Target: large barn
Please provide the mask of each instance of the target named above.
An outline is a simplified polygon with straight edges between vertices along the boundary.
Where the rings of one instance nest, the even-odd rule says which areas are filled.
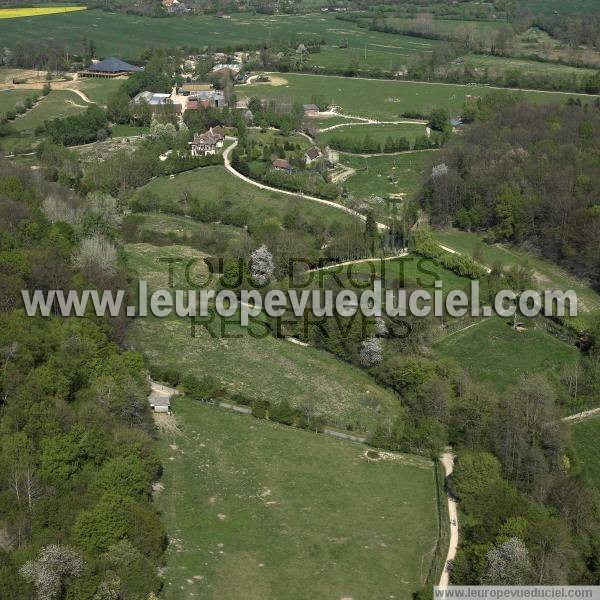
[[[113,57],[109,57],[97,62],[94,62],[84,70],[77,73],[81,77],[114,77],[132,74],[143,70],[143,68],[138,66],[132,65],[119,59]]]

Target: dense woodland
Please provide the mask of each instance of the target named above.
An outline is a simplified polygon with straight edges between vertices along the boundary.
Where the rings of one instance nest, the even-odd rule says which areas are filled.
[[[600,189],[600,108],[597,103],[582,107],[576,103],[559,106],[536,106],[500,95],[491,97],[466,110],[476,121],[437,154],[423,197],[423,204],[429,213],[432,226],[441,227],[453,224],[466,230],[484,231],[490,241],[511,242],[528,246],[591,282],[597,290],[600,286],[600,208],[598,201]]]
[[[28,171],[2,167],[0,174],[0,368],[0,427],[2,450],[0,464],[0,597],[10,599],[51,598],[144,598],[161,588],[157,573],[166,539],[160,520],[151,503],[151,483],[160,475],[161,467],[155,449],[153,427],[146,398],[148,388],[140,355],[119,348],[124,325],[121,319],[109,321],[90,315],[82,319],[28,318],[17,308],[21,289],[122,288],[127,283],[114,241],[116,222],[115,200],[96,193],[84,202],[72,192],[55,184],[48,184]]]

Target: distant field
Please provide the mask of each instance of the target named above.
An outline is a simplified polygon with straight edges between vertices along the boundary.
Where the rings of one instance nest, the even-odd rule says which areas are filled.
[[[521,0],[520,5],[524,8],[531,10],[534,13],[552,14],[556,12],[561,15],[566,15],[570,16],[577,15],[585,15],[593,12],[597,12],[599,8],[597,0]]]
[[[355,169],[357,173],[344,182],[348,190],[356,198],[368,198],[372,196],[380,196],[385,198],[391,194],[404,194],[409,197],[418,190],[421,182],[425,163],[431,160],[432,152],[412,152],[400,154],[365,158],[348,154],[340,154],[340,159],[342,163]]]
[[[467,255],[472,256],[475,248],[480,246],[482,250],[483,262],[489,266],[499,263],[505,266],[511,266],[515,265],[526,266],[532,269],[538,282],[539,289],[547,289],[556,288],[564,290],[572,289],[577,293],[580,304],[579,308],[581,316],[600,310],[600,296],[589,287],[556,265],[550,262],[518,248],[496,245],[480,244],[482,238],[474,233],[465,232],[453,229],[448,231],[434,231],[435,238],[441,243]]]
[[[332,14],[316,15],[231,15],[231,19],[220,19],[214,16],[195,16],[161,19],[95,10],[88,10],[66,14],[44,16],[16,21],[5,19],[0,25],[0,37],[3,46],[12,47],[23,38],[36,39],[46,38],[50,35],[75,50],[80,51],[82,37],[93,37],[100,57],[113,55],[125,60],[139,58],[140,52],[149,47],[166,47],[187,46],[200,49],[206,45],[221,48],[249,45],[257,46],[273,41],[293,42],[303,37],[322,38],[331,46],[339,46],[344,39],[351,47],[376,51],[397,52],[400,59],[431,48],[436,42],[415,39],[415,44],[408,44],[403,37],[362,29],[353,23],[336,20]]]
[[[164,319],[154,318],[138,319],[129,330],[129,342],[152,363],[175,368],[184,373],[193,373],[199,377],[211,374],[228,392],[245,394],[248,398],[265,399],[277,403],[285,399],[293,405],[307,408],[324,417],[330,424],[345,428],[349,426],[371,432],[385,415],[393,415],[398,409],[398,400],[392,393],[376,384],[374,380],[363,371],[314,348],[305,348],[271,336],[261,324],[252,325],[253,335],[239,326],[239,318],[233,317],[228,322],[216,316],[213,322],[203,324],[199,319],[192,338],[190,319],[173,317]],[[197,270],[202,253],[185,246],[153,246],[149,244],[127,244],[126,251],[130,272],[148,281],[151,290],[168,288],[168,265],[161,258],[174,256],[185,260],[174,267],[174,285],[189,287],[184,278],[184,268],[189,260],[194,260],[191,273],[194,281],[200,280],[201,272]]]
[[[432,19],[430,22],[431,31],[444,34],[457,34],[467,32],[475,32],[481,34],[489,34],[494,31],[508,28],[507,23],[500,21],[496,21],[445,19]],[[418,22],[423,23],[421,19],[419,20],[403,18],[390,17],[385,20],[387,24],[397,27],[412,27]]]
[[[340,222],[353,222],[356,218],[340,210],[296,197],[260,189],[244,182],[228,173],[223,167],[208,167],[180,174],[173,179],[162,177],[154,180],[144,188],[152,191],[162,197],[178,199],[182,194],[187,192],[212,201],[225,202],[247,208],[257,222],[273,217],[282,219],[286,213],[299,206],[303,216],[308,219],[314,218],[326,223]]]
[[[600,417],[596,417],[577,423],[571,424],[571,432],[575,453],[580,464],[583,470],[583,475],[590,484],[600,490]]]
[[[414,143],[415,138],[426,134],[425,126],[421,124],[415,123],[413,124],[398,124],[394,125],[390,124],[382,125],[362,124],[350,125],[317,134],[317,140],[321,143],[325,144],[329,143],[332,138],[338,138],[358,140],[362,140],[368,135],[372,140],[384,145],[388,137],[395,139],[403,137]]]
[[[595,74],[595,69],[571,67],[572,66],[512,58],[475,55],[469,55],[464,58],[465,64],[473,68],[488,69],[489,76],[503,76],[509,71],[518,71],[522,74],[540,75],[545,74],[550,76],[563,77],[575,77],[579,78],[588,77]]]
[[[396,71],[405,66],[418,54],[430,53],[441,43],[437,40],[427,40],[410,36],[394,35],[393,39],[389,39],[383,44],[381,40],[369,41],[357,36],[348,41],[348,46],[343,48],[331,45],[322,46],[319,52],[311,53],[306,59],[306,63],[324,68],[332,67],[343,68],[380,69],[384,71]]]
[[[63,14],[78,11],[82,11],[88,8],[84,6],[46,6],[48,7],[26,8],[0,8],[0,19],[10,19],[42,16],[56,14]]]
[[[458,116],[461,112],[464,102],[469,98],[482,97],[494,91],[489,86],[475,85],[431,84],[422,82],[375,80],[329,76],[294,74],[286,73],[277,75],[286,80],[286,84],[277,86],[250,84],[235,87],[239,96],[257,97],[277,100],[291,104],[295,101],[308,103],[315,97],[320,97],[330,104],[340,106],[346,114],[385,120],[397,120],[405,111],[417,111],[427,114],[434,108],[445,108],[454,116]],[[536,103],[566,102],[568,95],[550,92],[524,92],[508,90],[503,93],[516,94]],[[594,97],[579,95],[589,101]]]
[[[155,496],[171,541],[166,557],[164,599],[173,600],[195,596],[209,600],[326,599],[410,598],[425,582],[438,532],[434,472],[430,462],[415,456],[367,464],[363,456],[366,447],[234,414],[182,398],[173,401],[174,415],[165,419],[159,443],[164,472],[160,483],[165,487]]]
[[[441,357],[454,359],[466,370],[474,381],[493,383],[495,389],[501,391],[512,385],[516,385],[524,374],[540,373],[556,370],[565,365],[576,361],[579,354],[577,349],[566,344],[540,329],[530,328],[521,332],[514,330],[508,321],[494,316],[467,329],[447,336],[434,346],[435,354]]]

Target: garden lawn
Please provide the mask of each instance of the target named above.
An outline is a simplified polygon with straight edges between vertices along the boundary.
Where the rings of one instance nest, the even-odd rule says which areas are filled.
[[[192,596],[218,600],[246,600],[328,598],[408,598],[424,584],[437,538],[437,506],[432,463],[413,455],[399,455],[401,459],[369,463],[363,457],[366,447],[207,406],[179,397],[172,402],[173,416],[158,416],[163,426],[158,442],[164,470],[156,500],[171,542],[166,554],[164,599],[175,600]]]
[[[572,441],[575,453],[584,475],[589,484],[600,490],[600,417],[595,417],[582,421],[571,424],[571,433]]]
[[[459,332],[448,335],[435,345],[435,354],[441,358],[452,358],[464,368],[474,381],[492,383],[496,390],[501,391],[512,385],[518,385],[520,379],[523,375],[556,371],[566,364],[576,361],[579,353],[577,349],[557,339],[539,328],[535,329],[532,322],[524,322],[528,330],[519,332],[513,329],[509,321],[493,316]]]

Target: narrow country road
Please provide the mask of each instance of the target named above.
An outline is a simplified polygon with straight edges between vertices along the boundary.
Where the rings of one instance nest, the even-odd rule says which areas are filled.
[[[450,570],[449,566],[454,559],[457,551],[459,538],[457,506],[455,500],[448,495],[447,497],[450,522],[450,540],[448,552],[439,583],[439,587],[443,588],[447,588],[449,584],[449,578]],[[442,463],[444,467],[446,479],[453,473],[454,455],[448,447],[441,458]]]
[[[236,177],[258,188],[278,193],[301,198],[324,204],[345,212],[366,222],[366,217],[358,212],[343,205],[332,201],[309,195],[299,192],[293,192],[266,185],[258,182],[241,174],[232,167],[230,158],[230,154],[238,144],[237,138],[234,143],[227,147],[223,153],[224,165],[227,171]],[[386,225],[382,223],[377,223],[378,229],[387,229]]]

